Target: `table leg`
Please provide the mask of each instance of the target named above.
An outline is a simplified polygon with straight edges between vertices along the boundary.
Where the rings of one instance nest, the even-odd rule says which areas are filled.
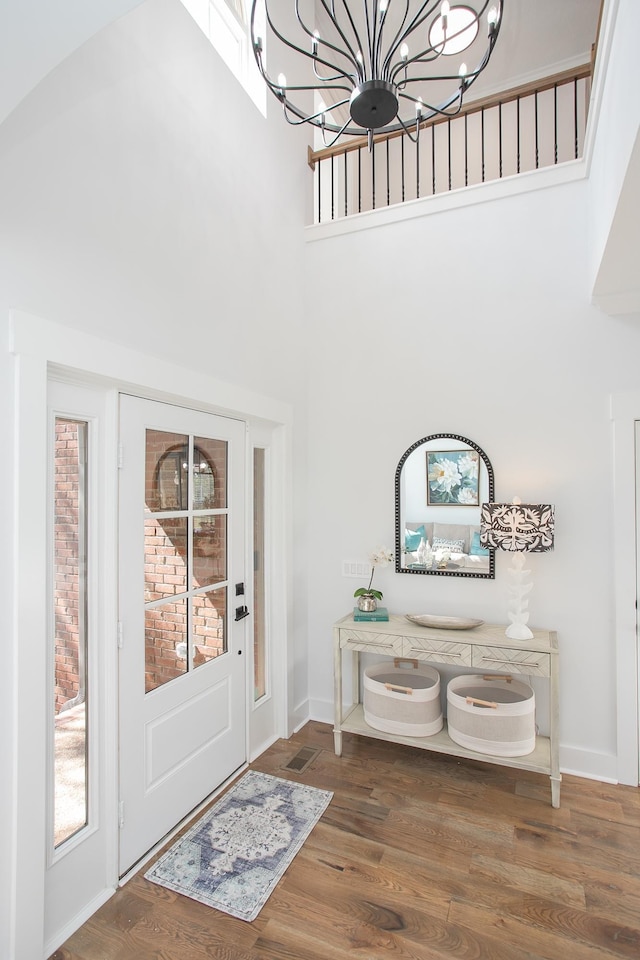
[[[560,792],[561,776],[551,776],[551,782],[552,807],[556,809],[560,807]]]

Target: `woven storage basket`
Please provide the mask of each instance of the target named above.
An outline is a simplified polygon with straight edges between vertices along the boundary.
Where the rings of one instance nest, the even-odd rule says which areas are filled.
[[[462,675],[452,679],[447,686],[448,732],[452,740],[464,747],[479,753],[505,757],[523,756],[535,750],[535,700],[534,691],[529,685],[506,676],[486,677],[479,675]]]
[[[393,666],[389,663],[380,663],[366,668],[364,672],[364,717],[367,724],[374,728],[385,732],[418,737],[431,736],[442,729],[443,719],[440,698],[440,677],[438,671],[428,666],[418,665],[418,661],[395,659]],[[409,665],[404,667],[399,664]]]

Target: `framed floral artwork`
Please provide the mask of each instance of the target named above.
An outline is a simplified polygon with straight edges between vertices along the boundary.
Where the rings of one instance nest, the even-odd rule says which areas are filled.
[[[473,450],[457,450],[455,451],[426,451],[427,487],[427,505],[479,506],[479,454]]]

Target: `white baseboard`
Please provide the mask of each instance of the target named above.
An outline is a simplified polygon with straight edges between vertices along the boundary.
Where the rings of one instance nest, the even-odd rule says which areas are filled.
[[[614,784],[618,782],[617,767],[617,759],[615,755],[599,753],[578,748],[565,746],[560,744],[560,763],[561,773]]]
[[[61,945],[70,937],[103,905],[113,896],[117,888],[113,887],[108,887],[103,889],[100,893],[87,904],[83,908],[78,914],[54,935],[44,946],[43,960],[45,960],[58,950]]]
[[[309,707],[309,719],[333,725],[334,721],[334,709],[332,701],[320,700],[310,700],[308,705]]]
[[[292,725],[292,733],[298,732],[311,718],[309,712],[309,700],[304,700],[295,708],[293,714],[290,718],[290,721]]]
[[[249,758],[249,763],[254,762],[258,758],[271,746],[280,738],[276,734],[263,742],[252,751]]]

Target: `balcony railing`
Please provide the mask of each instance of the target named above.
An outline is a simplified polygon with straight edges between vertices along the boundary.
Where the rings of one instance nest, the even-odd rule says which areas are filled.
[[[592,63],[471,103],[454,118],[440,118],[422,124],[417,145],[400,132],[376,138],[370,154],[365,137],[318,151],[309,150],[309,164],[315,172],[314,220],[318,224],[356,214],[556,165],[582,156],[592,75]]]

